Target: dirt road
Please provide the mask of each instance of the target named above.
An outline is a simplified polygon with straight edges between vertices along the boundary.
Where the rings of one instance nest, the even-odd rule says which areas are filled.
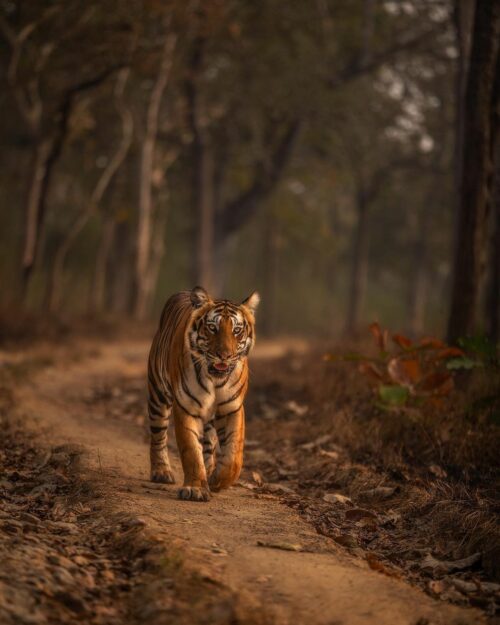
[[[140,409],[126,411],[123,407],[142,399],[141,388],[148,346],[143,340],[97,345],[78,358],[45,368],[17,393],[18,412],[34,418],[49,444],[76,443],[86,446],[89,469],[108,494],[110,508],[134,513],[165,542],[179,547],[195,569],[234,590],[243,592],[257,603],[268,607],[278,622],[313,625],[350,625],[373,624],[381,625],[468,624],[484,622],[476,610],[458,608],[435,600],[404,582],[371,570],[364,562],[351,556],[333,541],[320,535],[296,513],[273,498],[239,486],[214,496],[209,503],[180,502],[176,498],[176,487],[154,485],[148,482],[148,452],[144,428],[137,414]],[[264,344],[254,353],[252,369],[257,370],[261,358],[270,358],[278,354]],[[178,481],[183,478],[174,451],[174,467]],[[292,551],[270,545],[301,549]]]

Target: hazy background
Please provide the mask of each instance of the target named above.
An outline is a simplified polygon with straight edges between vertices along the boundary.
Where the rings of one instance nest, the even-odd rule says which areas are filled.
[[[68,318],[85,315],[156,318],[167,296],[200,283],[215,294],[239,300],[256,288],[262,293],[261,330],[266,333],[308,333],[331,336],[374,319],[411,333],[444,331],[449,313],[461,157],[460,123],[474,3],[433,0],[321,0],[281,2],[277,0],[138,1],[0,1],[0,203],[0,305],[6,311],[28,311]],[[484,285],[478,298],[478,327],[488,326],[488,292],[495,292],[493,224],[482,235]]]

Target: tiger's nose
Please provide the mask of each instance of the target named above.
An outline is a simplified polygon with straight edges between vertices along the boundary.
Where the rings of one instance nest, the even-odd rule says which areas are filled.
[[[217,356],[222,360],[226,360],[230,358],[231,354],[232,353],[228,350],[224,349],[220,349],[216,351]]]

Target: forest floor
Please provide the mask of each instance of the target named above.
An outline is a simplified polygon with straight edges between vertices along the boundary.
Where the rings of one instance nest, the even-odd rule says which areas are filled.
[[[0,619],[2,625],[50,623],[156,623],[359,625],[459,625],[495,623],[500,585],[494,581],[496,556],[463,529],[450,527],[450,505],[440,514],[443,501],[458,500],[442,466],[430,464],[426,473],[403,462],[377,462],[360,450],[351,420],[367,403],[345,371],[335,371],[299,342],[258,344],[251,362],[252,380],[247,405],[247,439],[244,470],[239,484],[203,503],[177,501],[175,486],[154,485],[148,481],[148,446],[144,420],[146,363],[149,341],[131,337],[119,340],[71,339],[60,345],[54,342],[0,352],[0,424],[5,439],[0,450]],[[174,467],[178,481],[183,478],[172,439]],[[366,436],[376,445],[374,430],[365,425]],[[485,543],[495,537],[494,521]],[[336,384],[326,390],[325,380],[336,379]],[[476,524],[487,517],[475,514]]]

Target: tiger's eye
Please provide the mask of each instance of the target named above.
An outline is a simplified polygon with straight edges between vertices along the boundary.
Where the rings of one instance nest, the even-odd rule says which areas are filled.
[[[211,323],[210,322],[207,326],[210,332],[215,333],[217,330],[217,326],[215,324]]]

